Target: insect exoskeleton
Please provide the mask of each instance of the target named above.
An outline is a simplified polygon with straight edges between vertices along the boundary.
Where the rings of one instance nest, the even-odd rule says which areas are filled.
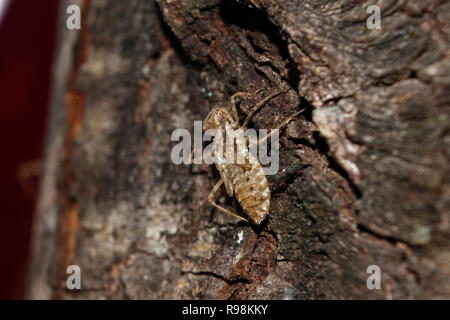
[[[254,224],[259,225],[265,220],[270,208],[270,191],[267,179],[259,160],[249,153],[248,156],[249,166],[244,168],[237,166],[234,167],[229,170],[232,183],[236,198],[244,211],[249,217]]]
[[[279,90],[274,92],[256,104],[248,114],[242,126],[240,125],[235,102],[236,96],[251,96],[252,94],[239,92],[231,97],[232,113],[225,109],[213,107],[207,116],[204,123],[204,130],[215,129],[213,147],[211,153],[214,159],[216,168],[220,174],[221,178],[216,184],[208,197],[208,201],[218,209],[239,219],[249,221],[214,202],[214,197],[223,182],[225,186],[227,194],[231,197],[234,195],[252,223],[258,226],[265,220],[270,208],[270,191],[267,179],[261,164],[259,161],[249,150],[247,141],[244,135],[238,133],[240,128],[244,132],[250,119],[257,110],[272,98],[287,90]],[[304,110],[302,110],[287,118],[277,129],[287,124],[295,116]],[[266,140],[269,135],[262,139]],[[232,141],[231,146],[228,142]],[[263,140],[259,140],[258,144]]]

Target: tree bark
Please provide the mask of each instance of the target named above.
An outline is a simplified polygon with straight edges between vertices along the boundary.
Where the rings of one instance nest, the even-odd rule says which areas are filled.
[[[95,299],[373,299],[450,298],[450,230],[449,226],[450,86],[450,1],[380,1],[382,30],[367,29],[367,7],[375,1],[159,0],[83,2],[82,30],[62,32],[55,69],[52,114],[41,193],[35,225],[29,292],[30,298]],[[255,103],[284,82],[291,90],[271,100],[252,119],[253,128],[272,128],[303,106],[307,110],[280,132],[280,171],[268,177],[272,196],[270,213],[265,224],[259,229],[218,212],[208,204],[207,197],[218,178],[216,169],[203,165],[174,165],[171,160],[171,132],[178,128],[192,129],[194,120],[203,120],[212,106],[229,107],[229,96],[238,91],[263,91],[241,102],[239,112],[243,118]],[[81,268],[82,290],[69,291],[66,287],[66,266],[74,264]],[[370,265],[378,265],[381,271],[381,289],[367,289]],[[222,191],[219,202],[241,213],[239,205]]]

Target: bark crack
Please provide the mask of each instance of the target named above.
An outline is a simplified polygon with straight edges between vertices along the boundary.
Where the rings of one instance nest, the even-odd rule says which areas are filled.
[[[224,282],[228,285],[232,285],[240,283],[244,284],[248,284],[252,283],[251,281],[245,278],[235,278],[229,279],[219,274],[215,273],[211,271],[181,271],[182,274],[190,274],[198,276],[210,276],[223,281]]]

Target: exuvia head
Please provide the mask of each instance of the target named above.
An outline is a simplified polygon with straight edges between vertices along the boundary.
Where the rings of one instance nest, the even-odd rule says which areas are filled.
[[[218,108],[214,107],[209,113],[206,118],[204,122],[203,128],[204,130],[224,128],[227,122],[228,122],[233,124],[234,122],[233,118],[229,111],[225,110],[226,109]]]

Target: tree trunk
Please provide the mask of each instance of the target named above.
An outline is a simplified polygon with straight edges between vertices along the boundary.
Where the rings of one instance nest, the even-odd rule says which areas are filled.
[[[201,299],[365,299],[450,298],[450,218],[449,214],[450,98],[450,2],[436,0],[380,1],[382,30],[368,29],[366,8],[375,1],[165,0],[83,2],[82,30],[68,31],[62,18],[59,57],[55,63],[53,102],[42,188],[35,224],[34,249],[29,288],[30,298]],[[252,128],[272,128],[301,107],[307,110],[280,132],[280,170],[268,178],[272,196],[269,217],[260,229],[223,214],[209,205],[206,197],[220,176],[212,165],[175,165],[171,160],[171,133],[179,127],[192,131],[194,120],[203,120],[212,106],[229,107],[229,97],[237,91],[260,92],[243,100],[238,111],[243,118],[254,104],[284,82],[291,90],[271,100],[253,117]],[[82,290],[69,291],[66,286],[68,264],[80,266]],[[371,264],[381,268],[381,289],[368,289]],[[218,202],[242,214],[238,204],[222,190]]]

